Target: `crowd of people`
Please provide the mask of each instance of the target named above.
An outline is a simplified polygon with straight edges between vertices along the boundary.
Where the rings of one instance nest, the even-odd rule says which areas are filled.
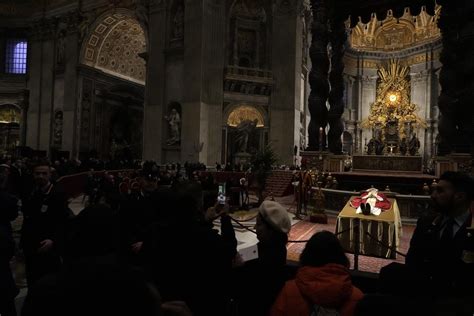
[[[365,294],[352,282],[349,261],[337,237],[329,231],[316,232],[306,244],[297,266],[287,264],[287,246],[291,223],[287,210],[276,201],[264,201],[258,208],[256,223],[258,258],[243,263],[237,251],[237,241],[228,204],[217,203],[218,186],[211,176],[199,177],[200,164],[161,168],[152,162],[145,162],[137,171],[107,172],[98,177],[91,172],[85,187],[87,198],[86,207],[76,215],[69,207],[66,194],[54,180],[51,163],[42,160],[32,163],[29,171],[16,160],[0,164],[0,315],[15,315],[15,297],[18,293],[9,263],[16,252],[11,223],[21,213],[23,217],[19,247],[24,257],[28,293],[20,315],[102,315],[106,314],[211,316],[242,315],[298,316],[317,315],[472,315],[474,292],[471,283],[474,278],[474,227],[470,208],[473,198],[473,179],[468,175],[456,172],[446,172],[441,178],[432,196],[435,208],[433,213],[419,220],[412,239],[405,264],[391,264],[381,269],[378,292]],[[15,167],[30,176],[31,185],[15,185]],[[220,221],[220,231],[214,228],[215,221]]]

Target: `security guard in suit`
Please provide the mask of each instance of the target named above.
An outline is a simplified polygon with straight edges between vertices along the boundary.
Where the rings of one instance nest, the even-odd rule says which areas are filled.
[[[471,208],[471,204],[473,197],[473,179],[466,174],[455,172],[446,172],[440,178],[439,184],[435,188],[432,194],[432,198],[437,214],[421,218],[418,223],[410,243],[410,247],[406,260],[406,265],[420,272],[425,277],[431,289],[435,289],[441,293],[463,292],[471,287],[466,277],[470,275],[474,277],[473,271],[474,267],[473,255],[474,247],[473,222]]]
[[[119,208],[120,232],[122,254],[126,261],[134,265],[141,265],[142,261],[141,254],[144,240],[151,225],[157,220],[159,203],[157,194],[158,176],[157,172],[148,168],[141,170],[140,179],[140,191],[128,194],[122,201]]]
[[[61,256],[68,223],[71,215],[65,192],[56,185],[51,182],[51,169],[48,162],[38,162],[33,169],[33,174],[35,183],[35,187],[32,193],[26,198],[23,201],[21,210],[24,216],[21,234],[20,244],[25,256],[25,265],[27,282],[29,286],[47,274],[59,271],[61,264]]]
[[[396,295],[405,294],[429,297],[437,300],[451,297],[459,299],[468,298],[464,302],[470,302],[474,292],[471,282],[474,278],[474,228],[472,210],[471,206],[474,194],[474,180],[469,175],[458,172],[446,172],[440,178],[439,183],[431,195],[436,213],[430,214],[419,219],[410,243],[405,265],[393,263],[381,269],[380,278],[382,292],[389,292]]]

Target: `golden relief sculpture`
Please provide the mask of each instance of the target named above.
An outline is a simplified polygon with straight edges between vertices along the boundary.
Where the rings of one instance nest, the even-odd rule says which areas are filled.
[[[246,121],[257,121],[256,127],[264,127],[264,120],[262,115],[256,108],[249,106],[239,106],[231,112],[227,121],[227,125],[234,127],[237,127],[241,122]]]
[[[405,130],[407,126],[426,127],[426,122],[417,115],[417,106],[411,102],[410,97],[409,67],[401,64],[399,60],[390,60],[386,66],[378,70],[379,80],[377,90],[376,101],[371,105],[369,117],[361,123],[363,128],[375,128],[384,130],[389,122],[395,123],[398,127],[399,132],[401,137],[405,136],[409,132]]]
[[[441,37],[441,33],[437,23],[440,16],[441,6],[436,4],[434,15],[427,14],[425,6],[418,16],[412,16],[409,8],[405,8],[403,16],[399,18],[394,17],[392,10],[388,10],[385,20],[378,20],[376,14],[372,14],[371,19],[368,23],[362,23],[360,17],[358,24],[350,30],[350,43],[353,48],[359,50],[367,50],[390,51],[401,49],[420,44],[437,40]],[[349,29],[350,24],[348,19],[346,24]]]

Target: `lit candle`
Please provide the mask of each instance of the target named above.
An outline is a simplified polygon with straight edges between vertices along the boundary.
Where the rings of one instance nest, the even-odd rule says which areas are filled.
[[[323,129],[324,128],[320,127],[319,132],[319,142],[322,143],[323,135]]]

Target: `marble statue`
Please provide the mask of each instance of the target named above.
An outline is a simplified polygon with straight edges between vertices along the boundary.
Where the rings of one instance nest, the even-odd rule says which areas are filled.
[[[416,134],[413,134],[413,135],[409,142],[408,146],[410,155],[413,156],[418,154],[418,151],[420,147],[420,142],[418,138],[417,139]]]
[[[172,145],[176,144],[180,142],[180,127],[181,121],[180,116],[178,112],[174,107],[171,111],[169,116],[165,116],[165,119],[168,121],[169,125],[170,137],[166,142],[167,145]]]
[[[381,140],[377,138],[372,138],[367,145],[367,154],[371,155],[373,154],[378,155],[382,155],[383,153],[384,147],[385,147]]]
[[[173,34],[172,38],[175,39],[180,39],[184,37],[184,9],[182,5],[179,5],[173,20]]]

